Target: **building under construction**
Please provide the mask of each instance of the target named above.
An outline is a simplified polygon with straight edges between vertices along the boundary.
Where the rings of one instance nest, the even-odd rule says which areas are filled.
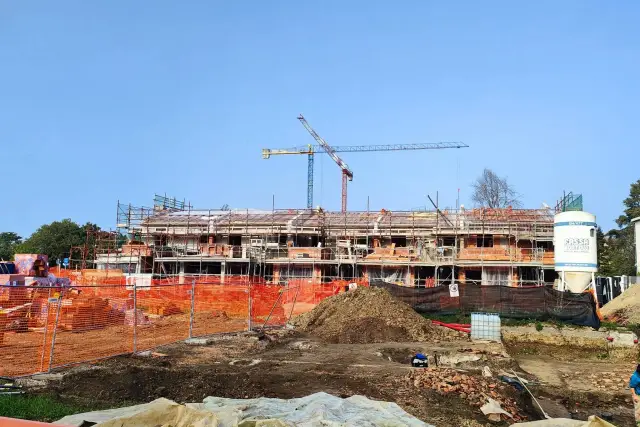
[[[196,210],[184,202],[156,195],[153,209],[118,204],[118,233],[104,233],[95,242],[95,268],[102,270],[116,269],[128,274],[159,278],[179,278],[180,283],[194,277],[210,276],[223,283],[231,277],[241,276],[276,284],[286,284],[293,280],[311,283],[327,283],[338,280],[357,281],[381,280],[405,286],[430,287],[455,283],[475,283],[484,285],[529,286],[553,282],[555,278],[553,243],[553,211],[549,209],[468,209],[403,212],[382,210],[378,212],[329,212],[321,209],[281,210],[227,209]],[[117,243],[125,234],[129,237],[125,245]]]

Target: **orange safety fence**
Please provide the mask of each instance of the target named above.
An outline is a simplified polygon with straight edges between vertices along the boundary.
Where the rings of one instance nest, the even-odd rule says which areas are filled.
[[[323,299],[344,291],[351,282],[337,281],[326,284],[310,283],[311,279],[292,279],[285,285],[268,284],[261,279],[227,276],[224,285],[219,277],[175,278],[126,284],[126,279],[117,284],[109,284],[115,278],[105,278],[104,282],[97,285],[74,285],[69,287],[15,286],[0,286],[0,376],[18,376],[48,371],[52,368],[150,349],[189,338],[213,334],[244,331],[250,326],[254,329],[284,325],[290,317],[309,311]],[[367,284],[362,281],[355,281],[362,285]]]
[[[36,289],[24,287],[0,287],[0,340],[0,376],[9,376],[26,372],[38,372],[48,367],[48,358],[50,353],[47,349],[51,346],[51,337],[55,323],[52,317],[51,305],[48,298],[53,296],[52,289]]]

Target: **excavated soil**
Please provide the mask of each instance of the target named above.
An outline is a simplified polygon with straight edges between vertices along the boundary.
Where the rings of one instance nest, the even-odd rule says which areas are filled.
[[[329,343],[356,343],[360,344],[386,342],[429,342],[450,341],[466,338],[466,335],[443,327],[437,326],[414,311],[411,307],[396,299],[384,289],[360,287],[354,290],[325,299],[311,311],[295,318],[293,322],[299,331],[306,332]]]
[[[322,391],[341,397],[363,395],[375,400],[392,401],[417,418],[440,427],[483,426],[487,420],[478,408],[456,394],[445,395],[429,388],[415,386],[409,375],[414,370],[407,361],[393,361],[386,354],[434,353],[457,355],[470,344],[489,354],[495,349],[493,344],[472,344],[463,342],[423,343],[335,344],[327,344],[295,331],[268,331],[264,337],[246,334],[218,341],[208,346],[188,346],[184,344],[174,344],[157,349],[159,356],[122,356],[105,360],[93,365],[85,365],[58,371],[64,374],[60,380],[50,382],[42,392],[64,402],[86,405],[99,403],[100,408],[126,406],[163,397],[182,403],[200,401],[207,396],[239,398],[273,397],[290,399]]]
[[[208,395],[237,398],[269,397],[288,398],[301,397],[320,391],[343,397],[359,394],[377,400],[394,401],[410,414],[439,427],[454,427],[507,426],[507,421],[492,425],[471,397],[480,392],[488,394],[510,406],[509,410],[533,420],[538,418],[525,392],[519,393],[514,388],[501,384],[498,377],[513,370],[528,380],[534,394],[556,401],[578,419],[586,419],[588,415],[610,413],[616,426],[634,426],[632,405],[629,390],[592,388],[584,380],[593,376],[593,382],[606,384],[610,378],[616,387],[634,369],[632,365],[618,366],[610,362],[580,359],[560,364],[553,356],[541,361],[539,356],[524,357],[522,370],[513,359],[505,357],[501,344],[457,341],[447,342],[348,344],[327,344],[316,338],[290,330],[272,330],[261,334],[246,333],[219,337],[208,346],[191,346],[181,343],[164,346],[147,356],[123,356],[59,371],[61,379],[49,381],[43,389],[31,391],[45,393],[63,402],[107,408],[148,402],[161,396],[180,402],[198,402]],[[425,381],[416,381],[416,375],[421,376],[421,369],[411,368],[409,356],[418,352],[458,362],[432,367],[433,374]],[[485,365],[491,368],[493,378],[482,377]],[[476,362],[471,356],[480,357]]]
[[[600,311],[602,315],[606,318],[620,321],[620,323],[637,325],[640,324],[640,286],[631,286],[628,290],[623,293],[602,307]]]

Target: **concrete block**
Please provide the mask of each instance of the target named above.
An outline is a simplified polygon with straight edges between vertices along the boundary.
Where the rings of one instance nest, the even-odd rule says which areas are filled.
[[[42,380],[36,380],[26,377],[24,378],[19,378],[15,380],[15,384],[18,386],[31,389],[37,389],[46,387],[48,385],[48,381]]]
[[[611,347],[634,347],[637,337],[634,333],[628,332],[609,331],[608,335],[609,341]]]
[[[204,346],[212,344],[215,340],[214,340],[210,338],[192,338],[185,340],[186,345],[191,345]]]
[[[31,379],[35,380],[54,381],[58,381],[63,379],[64,375],[63,373],[44,373],[40,374],[36,374],[31,376]]]

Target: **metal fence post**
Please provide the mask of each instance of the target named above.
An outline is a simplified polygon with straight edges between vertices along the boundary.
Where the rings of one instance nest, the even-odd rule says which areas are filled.
[[[134,278],[133,283],[133,353],[137,353],[137,290],[136,281]]]
[[[46,341],[48,333],[47,333],[49,326],[50,309],[51,307],[50,301],[51,295],[51,287],[48,291],[47,304],[47,315],[44,329],[43,333],[42,352],[41,357],[40,372],[44,371],[44,364],[46,348]]]
[[[249,282],[248,285],[247,289],[248,293],[248,331],[252,331],[252,318],[251,320],[252,312],[252,295],[251,291],[252,289],[251,282]]]
[[[56,315],[51,344],[48,371],[49,373],[51,370],[52,364],[55,344],[56,336],[61,306],[62,297],[60,295],[58,298]]]
[[[193,337],[193,328],[195,309],[195,282],[196,284],[195,278],[193,281],[192,279],[191,298],[191,307],[190,318],[189,329],[189,333],[188,337],[191,338]]]

